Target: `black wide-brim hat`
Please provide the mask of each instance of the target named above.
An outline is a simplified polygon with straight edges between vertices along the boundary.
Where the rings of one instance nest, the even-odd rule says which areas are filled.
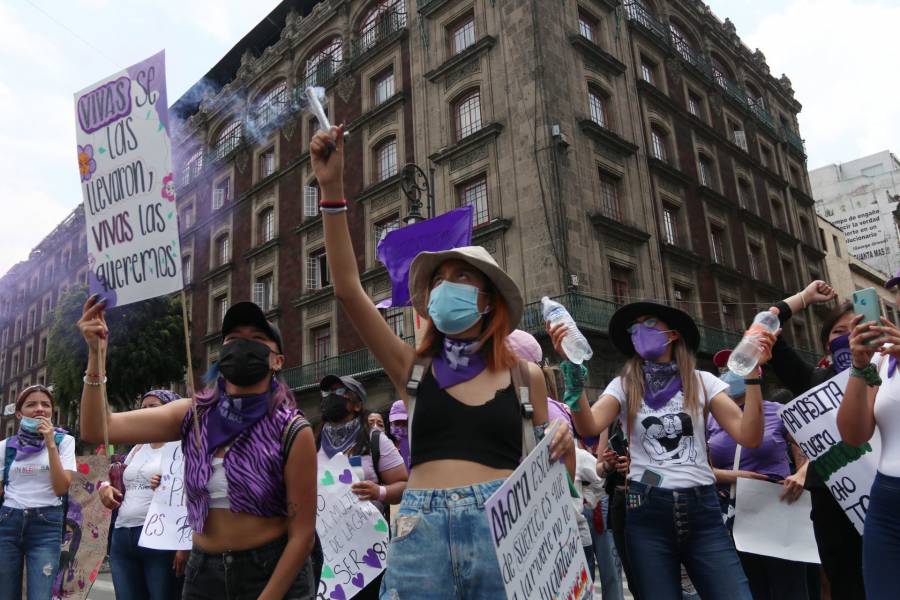
[[[665,322],[670,328],[679,332],[686,345],[691,351],[696,352],[699,347],[700,339],[700,332],[692,317],[683,311],[676,308],[649,301],[641,301],[626,305],[617,310],[611,318],[608,328],[610,338],[614,346],[623,354],[631,358],[636,352],[628,329],[639,318],[643,316],[653,316]]]

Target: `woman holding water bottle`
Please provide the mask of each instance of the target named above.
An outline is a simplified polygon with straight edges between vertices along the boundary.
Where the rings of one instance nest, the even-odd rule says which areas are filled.
[[[759,332],[759,362],[747,380],[746,402],[743,413],[727,394],[728,385],[713,375],[696,369],[695,353],[700,343],[700,333],[692,318],[681,310],[652,302],[638,302],[621,307],[609,321],[609,335],[613,344],[628,357],[620,376],[613,380],[591,408],[584,392],[575,400],[573,415],[580,435],[600,435],[618,418],[631,439],[631,459],[626,496],[626,547],[640,597],[658,600],[679,600],[682,596],[680,564],[684,565],[701,598],[751,599],[748,582],[722,520],[714,476],[707,457],[705,422],[711,412],[722,427],[743,446],[756,447],[762,440],[763,420],[759,366],[767,361],[775,334]],[[564,341],[569,332],[563,324],[548,328],[556,350],[565,358]],[[567,360],[563,362],[564,370],[571,369]]]
[[[396,518],[381,593],[381,598],[428,598],[432,600],[495,600],[506,596],[483,504],[518,466],[528,442],[535,438],[531,423],[542,434],[547,422],[547,396],[542,373],[536,364],[522,369],[504,341],[523,315],[523,299],[517,286],[482,247],[467,247],[441,252],[422,252],[411,262],[408,287],[414,307],[425,323],[424,337],[416,350],[395,334],[367,294],[361,282],[347,218],[348,205],[343,192],[343,127],[334,127],[328,132],[318,132],[311,142],[311,162],[320,186],[326,251],[335,294],[363,340],[398,390],[406,390],[411,460],[409,482]],[[550,450],[553,461],[564,456],[571,474],[574,470],[574,445],[568,427],[556,427]],[[530,404],[520,403],[522,386],[529,387]]]

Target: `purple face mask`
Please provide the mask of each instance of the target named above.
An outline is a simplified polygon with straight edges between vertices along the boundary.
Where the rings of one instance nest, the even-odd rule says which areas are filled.
[[[631,337],[633,345],[637,353],[645,360],[653,361],[659,358],[664,352],[666,347],[670,342],[665,332],[653,327],[648,327],[641,323],[637,323],[632,328]]]
[[[832,356],[835,369],[838,372],[842,372],[851,366],[851,360],[852,356],[849,341],[849,334],[844,334],[832,340],[829,344],[829,350]]]

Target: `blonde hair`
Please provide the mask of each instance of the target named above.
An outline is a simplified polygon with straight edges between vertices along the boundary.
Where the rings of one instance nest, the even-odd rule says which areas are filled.
[[[696,365],[696,358],[688,349],[681,337],[673,342],[673,355],[680,374],[684,399],[684,409],[693,416],[699,416],[700,401],[698,390],[697,377],[695,373]],[[626,361],[621,373],[622,381],[627,403],[627,429],[630,437],[633,422],[639,410],[644,397],[644,376],[642,366],[645,360],[636,354]]]

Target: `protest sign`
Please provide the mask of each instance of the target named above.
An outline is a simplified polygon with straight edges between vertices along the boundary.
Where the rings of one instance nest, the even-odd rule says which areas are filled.
[[[780,416],[785,425],[811,462],[810,468],[816,470],[861,535],[868,505],[870,489],[874,481],[880,455],[880,438],[877,431],[869,442],[859,447],[853,447],[843,442],[837,427],[836,416],[849,379],[849,370],[845,370],[834,377],[802,394],[781,409]]]
[[[72,479],[70,487],[64,537],[60,555],[60,566],[52,594],[53,600],[85,600],[98,575],[100,566],[106,554],[111,511],[103,506],[100,500],[98,490],[99,483],[107,478],[109,459],[105,456],[83,456],[77,458],[77,469]]]
[[[318,461],[317,512],[316,530],[322,543],[324,559],[320,584],[317,593],[317,600],[349,600],[369,584],[384,570],[388,543],[388,525],[379,511],[371,502],[359,500],[350,488],[353,483],[359,481],[346,456],[340,452],[327,461]]]
[[[746,478],[738,478],[736,488],[736,501],[733,534],[736,547],[739,551],[793,561],[819,564],[820,560],[810,518],[811,502],[809,493],[804,491],[798,500],[792,503],[781,501],[780,497],[785,488],[780,484]]]
[[[144,524],[138,544],[143,547],[162,550],[190,550],[192,545],[192,531],[188,523],[184,484],[184,461],[180,442],[169,442],[162,448],[160,484],[154,493]]]
[[[99,293],[107,299],[107,307],[119,306],[177,291],[182,288],[181,261],[166,91],[164,51],[78,92],[75,96],[77,153],[84,200],[90,292]]]
[[[550,462],[550,441],[553,436],[549,431],[544,438],[498,490],[485,503],[485,515],[488,520],[508,600],[579,600],[590,595],[592,584],[578,529],[574,507],[570,497],[566,471],[563,462]]]

